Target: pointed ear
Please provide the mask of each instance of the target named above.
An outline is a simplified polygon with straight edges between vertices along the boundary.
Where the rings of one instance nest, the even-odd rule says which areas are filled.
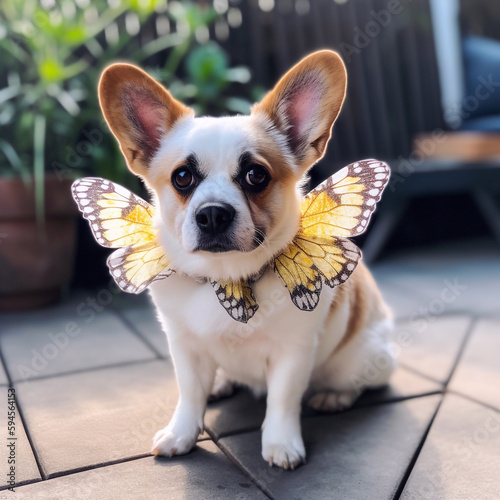
[[[146,175],[150,161],[154,156],[160,145],[162,137],[169,131],[176,121],[187,115],[194,115],[193,111],[174,99],[166,89],[140,69],[132,65],[126,64],[114,64],[105,69],[99,83],[99,100],[105,118],[113,133],[118,140],[130,170],[139,175]]]
[[[332,126],[340,111],[345,95],[347,77],[345,67],[340,57],[337,53],[325,50],[314,53],[302,60],[285,74],[272,91],[267,94],[262,101],[253,107],[252,114],[259,113],[264,113],[270,118],[277,129],[285,135],[289,147],[296,159],[302,173],[323,156],[330,138]]]

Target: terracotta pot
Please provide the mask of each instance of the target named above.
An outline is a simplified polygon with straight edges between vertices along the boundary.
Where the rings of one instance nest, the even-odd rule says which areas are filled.
[[[70,192],[71,180],[58,180],[55,176],[47,174],[45,181],[45,222],[39,226],[36,220],[35,204],[33,190],[26,187],[20,178],[0,178],[0,309],[6,310],[34,308],[50,304],[59,300],[64,287],[69,285],[72,274],[75,250],[77,209]]]

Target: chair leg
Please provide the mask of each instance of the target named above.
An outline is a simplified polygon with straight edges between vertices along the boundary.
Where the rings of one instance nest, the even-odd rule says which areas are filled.
[[[377,211],[377,218],[374,222],[362,248],[364,262],[368,264],[376,260],[392,233],[404,214],[409,203],[409,199],[395,196],[386,199],[380,206]]]
[[[477,206],[490,228],[498,243],[500,243],[500,209],[492,193],[482,188],[478,188],[472,191],[473,198]]]

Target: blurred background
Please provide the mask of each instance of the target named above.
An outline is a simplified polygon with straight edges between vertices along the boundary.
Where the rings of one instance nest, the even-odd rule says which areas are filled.
[[[146,196],[138,180],[127,171],[117,144],[104,122],[98,104],[96,86],[103,67],[115,60],[137,63],[166,86],[178,98],[192,106],[199,115],[245,114],[293,63],[315,49],[330,48],[340,52],[347,66],[349,85],[346,103],[336,124],[326,157],[312,170],[312,186],[354,160],[373,157],[390,162],[393,175],[369,232],[358,241],[368,262],[427,245],[478,239],[500,242],[500,220],[495,189],[500,185],[500,12],[498,2],[483,0],[222,0],[189,2],[154,0],[23,0],[0,3],[0,306],[6,309],[56,301],[68,287],[96,287],[110,279],[104,262],[107,251],[97,246],[68,193],[72,180],[88,175],[106,177]]]

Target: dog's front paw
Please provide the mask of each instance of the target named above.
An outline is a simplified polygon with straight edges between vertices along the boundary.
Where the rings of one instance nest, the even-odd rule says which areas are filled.
[[[297,430],[294,425],[288,426],[285,424],[280,426],[272,425],[268,422],[264,427],[262,439],[262,457],[268,462],[270,466],[276,465],[285,469],[293,469],[302,463],[305,463],[305,456],[306,456],[304,444],[300,432],[300,425]]]
[[[278,443],[278,442],[263,443],[262,456],[269,464],[271,466],[276,465],[285,469],[294,469],[300,464],[305,462],[305,448],[302,439],[296,440],[296,439],[289,442]]]
[[[198,429],[193,432],[179,432],[169,426],[157,432],[153,439],[152,454],[171,457],[175,455],[180,455],[188,453],[192,449],[196,442],[197,438],[201,431]]]

